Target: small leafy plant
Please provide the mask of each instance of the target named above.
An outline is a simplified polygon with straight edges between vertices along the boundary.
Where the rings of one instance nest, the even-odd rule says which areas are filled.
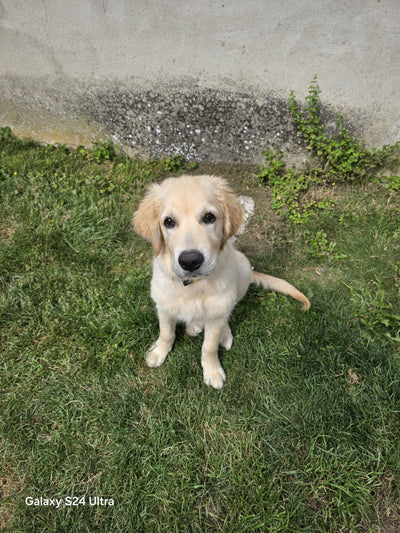
[[[117,160],[121,149],[109,140],[105,142],[97,141],[93,141],[93,145],[92,149],[87,149],[83,147],[78,147],[76,154],[80,156],[85,159],[94,161],[98,164]]]
[[[178,155],[168,158],[163,161],[163,167],[165,171],[170,172],[176,172],[180,170],[184,165],[183,159],[182,156]]]
[[[372,179],[372,173],[386,163],[390,157],[396,157],[399,149],[399,143],[392,145],[386,145],[379,149],[374,148],[370,150],[353,138],[344,125],[342,115],[337,115],[337,133],[331,136],[327,134],[321,121],[319,95],[321,91],[315,76],[309,88],[306,105],[303,112],[295,98],[294,91],[290,93],[289,108],[295,122],[298,133],[304,140],[317,159],[317,164],[303,172],[285,168],[285,164],[280,153],[267,150],[263,154],[265,158],[265,164],[260,167],[259,177],[261,182],[268,182],[272,189],[273,195],[272,207],[279,213],[285,215],[295,223],[301,223],[308,219],[316,210],[329,209],[334,203],[330,197],[319,201],[306,199],[306,194],[314,187],[320,186],[331,187],[340,182],[347,183],[355,182],[359,183],[367,179]],[[387,186],[395,191],[399,185],[399,178],[395,176],[386,179]]]
[[[0,130],[0,141],[4,142],[12,139],[13,135],[10,127],[1,127]]]
[[[400,315],[394,311],[392,302],[388,301],[388,296],[382,285],[378,280],[370,283],[368,287],[361,288],[357,290],[352,287],[348,287],[351,292],[351,300],[355,305],[355,316],[359,321],[361,325],[361,336],[370,342],[374,342],[378,337],[382,339],[382,335],[388,339],[400,342]]]
[[[311,232],[306,229],[305,234],[307,238],[307,245],[306,250],[309,256],[313,258],[318,260],[322,260],[328,258],[332,258],[336,260],[343,260],[347,258],[347,255],[338,251],[337,246],[337,242],[329,240],[328,236],[326,232],[322,230],[318,230],[317,232]]]

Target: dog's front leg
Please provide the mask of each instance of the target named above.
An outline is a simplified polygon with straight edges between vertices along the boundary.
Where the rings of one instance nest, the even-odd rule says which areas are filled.
[[[158,314],[160,330],[160,334],[157,340],[148,351],[146,356],[146,360],[149,367],[158,367],[162,365],[172,347],[175,337],[176,320],[167,314],[160,311]]]
[[[226,327],[226,319],[222,318],[207,322],[206,321],[204,332],[204,340],[202,348],[202,357],[201,361],[203,369],[203,376],[205,384],[211,386],[216,389],[221,389],[225,381],[226,377],[225,373],[220,363],[218,356],[218,347],[224,331]]]

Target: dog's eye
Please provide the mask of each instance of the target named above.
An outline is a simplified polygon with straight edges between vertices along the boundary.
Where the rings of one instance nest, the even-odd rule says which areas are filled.
[[[166,217],[164,220],[164,226],[168,229],[174,228],[176,223],[175,222],[171,217]]]
[[[211,224],[215,222],[216,221],[216,217],[213,213],[209,212],[205,214],[203,218],[203,222],[207,224]]]

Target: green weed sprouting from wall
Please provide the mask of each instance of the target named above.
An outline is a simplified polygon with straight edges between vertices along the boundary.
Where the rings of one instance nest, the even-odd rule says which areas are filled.
[[[262,182],[268,182],[272,189],[273,194],[272,207],[279,213],[285,215],[295,223],[302,223],[318,210],[331,208],[334,204],[332,198],[327,198],[320,200],[308,199],[306,194],[311,188],[319,186],[333,186],[337,183],[349,183],[375,179],[374,172],[382,167],[391,158],[399,162],[399,143],[384,146],[380,149],[374,148],[370,150],[356,140],[345,127],[341,114],[337,116],[337,132],[331,136],[327,134],[320,118],[320,106],[319,95],[321,91],[314,76],[309,88],[306,105],[303,112],[297,102],[293,91],[291,91],[289,101],[289,108],[297,128],[297,132],[304,140],[308,148],[316,158],[317,162],[312,168],[300,172],[292,168],[287,169],[280,153],[267,150],[263,153],[265,160],[265,165],[261,165],[259,177]],[[388,187],[395,191],[399,187],[400,179],[397,175],[384,178]]]

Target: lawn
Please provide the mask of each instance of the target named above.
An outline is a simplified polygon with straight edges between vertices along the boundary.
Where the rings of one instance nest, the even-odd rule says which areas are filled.
[[[3,127],[0,138],[0,409],[0,529],[14,532],[285,532],[396,531],[400,526],[400,301],[400,251],[399,192],[381,184],[336,185],[323,193],[335,199],[335,205],[297,225],[270,210],[270,191],[242,167],[220,167],[223,176],[233,175],[236,192],[254,196],[259,207],[238,244],[257,268],[291,281],[311,299],[311,311],[304,313],[297,301],[252,287],[232,315],[231,326],[235,341],[230,352],[220,351],[228,382],[220,392],[203,385],[200,361],[201,338],[188,338],[180,328],[173,350],[161,369],[148,369],[143,356],[158,334],[158,324],[149,295],[151,248],[131,231],[130,219],[148,183],[186,169],[176,157],[165,161],[136,161],[116,154],[111,145],[97,145],[91,150],[39,145],[18,139]]]

